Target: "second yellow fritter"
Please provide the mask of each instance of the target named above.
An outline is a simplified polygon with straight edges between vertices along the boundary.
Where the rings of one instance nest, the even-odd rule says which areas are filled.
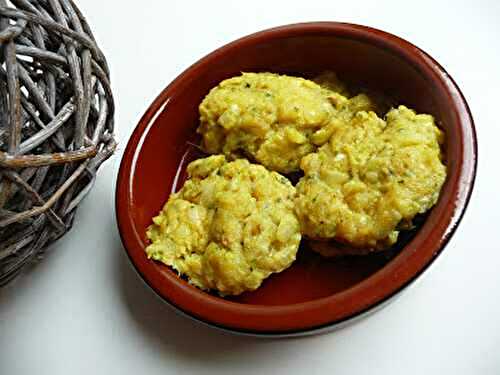
[[[336,123],[348,121],[358,110],[372,110],[375,106],[367,95],[359,95],[350,99],[343,95],[345,90],[334,74],[324,75],[321,79],[322,87],[312,81],[301,78],[269,73],[245,73],[240,76],[227,79],[211,90],[200,105],[200,126],[198,131],[203,137],[202,145],[205,151],[212,154],[222,153],[231,158],[248,157],[272,170],[284,173],[298,171],[301,158],[310,153],[315,151],[317,147],[328,141],[332,128]],[[335,88],[343,93],[330,90]]]
[[[293,200],[296,190],[285,177],[242,159],[228,163],[223,155],[218,155],[194,161],[188,167],[189,178],[180,191],[171,196],[148,230],[146,234],[152,243],[145,249],[149,257],[167,264],[189,279],[190,283],[202,289],[213,289],[224,295],[235,295],[258,288],[271,273],[280,272],[289,266],[294,261],[301,238],[299,224],[293,210]]]
[[[348,125],[340,125],[333,128],[329,142],[314,153],[302,158],[301,167],[305,174],[297,186],[296,210],[300,221],[303,234],[316,239],[334,239],[354,247],[375,248],[384,248],[396,243],[399,226],[408,226],[415,215],[425,212],[435,204],[446,175],[446,168],[442,163],[440,146],[443,136],[430,115],[419,114],[401,105],[387,114],[385,122],[373,112],[359,112]]]

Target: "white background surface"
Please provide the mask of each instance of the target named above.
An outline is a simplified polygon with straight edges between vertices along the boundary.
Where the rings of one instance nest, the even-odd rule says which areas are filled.
[[[500,3],[492,0],[468,2],[400,1],[247,1],[103,1],[79,0],[80,6],[86,15],[111,66],[113,86],[117,104],[116,124],[120,147],[118,154],[101,169],[97,185],[79,211],[74,229],[50,251],[46,259],[0,293],[0,374],[172,374],[176,373],[233,374],[237,373],[378,374],[500,374],[500,246],[497,236],[500,229],[500,148],[499,97],[500,77]],[[115,226],[114,209],[114,188],[120,157],[133,128],[151,101],[180,72],[203,55],[236,38],[261,29],[287,23],[313,20],[334,20],[365,24],[389,31],[415,43],[441,62],[459,84],[470,104],[477,126],[480,153],[477,183],[469,209],[458,231],[444,252],[424,276],[391,305],[355,325],[327,335],[296,339],[266,340],[232,336],[202,326],[174,313],[139,280],[124,255]]]

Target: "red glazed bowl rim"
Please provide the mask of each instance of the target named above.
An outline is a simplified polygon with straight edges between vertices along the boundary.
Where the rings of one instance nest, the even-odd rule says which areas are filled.
[[[373,309],[394,296],[422,274],[441,252],[457,228],[467,207],[473,188],[477,165],[477,139],[472,116],[464,97],[453,79],[434,59],[414,45],[398,37],[380,30],[360,25],[331,22],[314,22],[287,25],[266,30],[243,37],[216,50],[189,67],[161,92],[146,112],[135,129],[126,147],[119,170],[116,191],[116,212],[119,231],[125,249],[134,267],[147,284],[162,298],[177,309],[198,320],[227,330],[258,335],[282,335],[307,333],[344,323]],[[450,111],[454,111],[460,126],[459,140],[462,151],[461,160],[458,164],[458,176],[448,200],[449,206],[444,216],[440,217],[437,225],[430,228],[424,224],[417,235],[396,258],[379,271],[352,287],[334,295],[306,302],[279,306],[247,305],[222,299],[208,294],[189,285],[173,273],[159,273],[153,263],[144,263],[144,249],[130,213],[133,168],[144,138],[166,101],[178,88],[185,87],[196,73],[197,68],[210,64],[229,51],[242,48],[272,39],[305,35],[327,35],[357,40],[374,45],[396,55],[414,67],[448,97]],[[425,235],[419,235],[423,230]]]

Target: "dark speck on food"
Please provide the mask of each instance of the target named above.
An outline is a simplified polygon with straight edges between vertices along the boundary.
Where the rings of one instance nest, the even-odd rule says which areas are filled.
[[[284,184],[288,184],[288,181],[285,177],[281,176],[280,175],[280,179],[279,177],[281,183]]]

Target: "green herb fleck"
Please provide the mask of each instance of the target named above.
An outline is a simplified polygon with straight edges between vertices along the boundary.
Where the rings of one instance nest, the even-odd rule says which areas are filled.
[[[283,184],[287,185],[288,183],[288,181],[285,177],[281,176],[280,177],[280,182]]]

